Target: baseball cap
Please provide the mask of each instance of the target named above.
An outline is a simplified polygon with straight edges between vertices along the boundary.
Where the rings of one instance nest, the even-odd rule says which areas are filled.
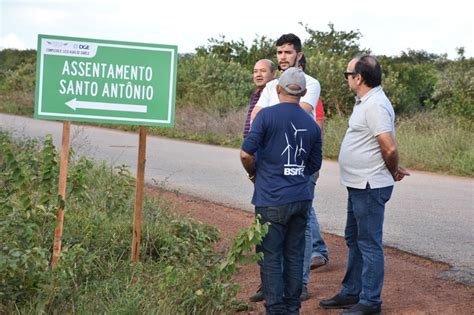
[[[290,67],[283,72],[279,79],[279,84],[281,88],[285,90],[288,94],[297,96],[301,94],[306,88],[306,81],[305,77],[304,72],[299,69],[295,67]],[[297,89],[293,88],[297,87]]]

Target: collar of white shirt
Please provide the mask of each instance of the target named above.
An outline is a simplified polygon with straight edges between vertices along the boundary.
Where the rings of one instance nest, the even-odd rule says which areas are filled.
[[[370,90],[362,97],[355,96],[355,105],[359,105],[360,103],[365,102],[368,98],[382,89],[383,88],[379,85],[380,86],[375,87]]]

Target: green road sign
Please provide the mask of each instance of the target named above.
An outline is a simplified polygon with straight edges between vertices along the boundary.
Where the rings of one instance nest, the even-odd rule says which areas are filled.
[[[35,117],[41,119],[81,121],[107,123],[159,126],[173,126],[176,82],[177,56],[177,46],[136,43],[45,35],[39,35],[38,40]]]

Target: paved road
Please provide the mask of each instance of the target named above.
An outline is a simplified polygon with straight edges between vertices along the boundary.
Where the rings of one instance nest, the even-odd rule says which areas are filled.
[[[396,185],[392,198],[387,207],[384,236],[386,245],[438,261],[446,262],[454,267],[445,275],[474,285],[474,179],[411,171],[412,175]],[[176,190],[218,203],[251,211],[250,199],[253,189],[252,184],[248,181],[240,164],[238,150],[198,144],[155,137],[147,137],[147,154],[146,181],[168,189]],[[136,168],[138,138],[137,134],[97,128],[72,126],[71,142],[77,153],[98,160],[103,160],[116,164],[128,164],[134,172]],[[315,204],[323,231],[342,236],[345,222],[346,191],[339,183],[337,162],[324,161],[317,187],[317,197]],[[0,129],[11,131],[16,137],[43,137],[47,134],[53,134],[56,145],[60,143],[62,128],[61,123],[0,114]]]

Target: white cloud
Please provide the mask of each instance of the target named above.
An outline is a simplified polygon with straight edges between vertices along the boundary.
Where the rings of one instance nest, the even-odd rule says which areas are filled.
[[[25,12],[22,14],[26,20],[30,20],[32,24],[45,26],[52,25],[63,24],[68,21],[66,21],[67,13],[61,10],[51,9],[44,9],[41,8],[37,9],[28,10],[26,14]]]
[[[27,46],[17,35],[13,33],[10,33],[2,37],[0,37],[0,50],[3,49],[8,48],[25,49],[28,47]]]

